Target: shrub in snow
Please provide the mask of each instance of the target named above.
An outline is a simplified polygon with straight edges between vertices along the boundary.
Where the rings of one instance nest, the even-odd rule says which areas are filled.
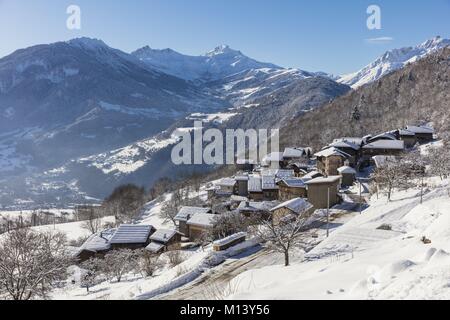
[[[156,256],[152,254],[146,250],[143,250],[139,252],[137,263],[137,267],[140,274],[144,277],[150,277],[154,275],[155,271],[161,267],[162,265],[161,261],[159,260],[159,256]]]
[[[391,231],[392,230],[392,226],[389,224],[382,224],[381,226],[376,229],[381,230]]]
[[[184,260],[182,255],[181,251],[177,250],[173,250],[175,251],[171,251],[167,254],[171,267],[175,267],[181,264],[183,261]]]

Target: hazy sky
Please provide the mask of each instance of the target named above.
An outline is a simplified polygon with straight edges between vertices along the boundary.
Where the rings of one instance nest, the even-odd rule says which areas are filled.
[[[309,0],[97,0],[0,0],[0,57],[5,56],[20,48],[42,43],[49,43],[84,36],[102,39],[111,46],[129,52],[146,45],[156,48],[169,47],[186,54],[199,55],[221,44],[227,44],[258,60],[275,63],[282,66],[299,68],[311,71],[324,71],[336,74],[352,72],[367,64],[388,49],[415,45],[437,35],[450,38],[450,0],[409,1],[403,0],[340,0]],[[73,31],[66,29],[66,9],[71,3],[81,7],[81,30]],[[366,25],[367,7],[372,4],[380,5],[382,16],[382,30],[369,30]],[[387,41],[370,42],[366,39],[381,38],[392,38]]]

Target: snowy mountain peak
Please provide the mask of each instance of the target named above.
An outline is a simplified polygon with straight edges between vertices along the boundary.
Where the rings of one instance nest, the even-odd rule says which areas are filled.
[[[199,80],[204,82],[222,79],[235,74],[247,71],[266,68],[271,69],[283,69],[273,64],[260,62],[243,55],[241,51],[235,50],[226,45],[221,45],[203,55],[197,56],[184,55],[171,49],[156,50],[147,46],[137,50],[131,54],[151,67],[162,72],[187,80]]]
[[[243,54],[239,51],[232,49],[231,49],[229,45],[223,45],[225,44],[217,46],[214,50],[212,50],[210,51],[205,54],[205,56],[210,57],[219,56],[217,55],[232,54],[241,55]]]
[[[450,45],[450,40],[437,36],[422,43],[414,47],[406,47],[398,49],[395,49],[388,51],[372,63],[355,73],[342,76],[338,82],[352,86],[354,89],[364,85],[378,80],[388,74],[402,68],[409,63],[414,62],[438,50]]]
[[[163,49],[153,49],[149,46],[147,45],[131,53],[133,55],[140,57],[145,57],[146,55],[148,56],[152,54],[161,54],[159,55],[168,54],[181,55],[181,54],[169,48]]]
[[[67,41],[66,43],[72,46],[83,48],[83,49],[96,50],[104,48],[108,48],[110,47],[103,42],[103,41],[98,39],[85,37],[80,37],[82,38],[77,38]]]
[[[450,44],[450,40],[449,39],[445,39],[440,36],[437,36],[433,38],[426,41],[417,47],[428,49],[441,46],[447,44],[445,45],[449,45]]]

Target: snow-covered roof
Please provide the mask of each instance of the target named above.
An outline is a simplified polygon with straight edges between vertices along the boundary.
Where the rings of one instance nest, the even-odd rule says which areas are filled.
[[[163,249],[164,247],[164,245],[159,243],[152,242],[145,248],[146,250],[151,252],[153,253],[157,253]]]
[[[180,221],[186,221],[191,217],[197,214],[202,213],[207,213],[211,211],[212,210],[208,208],[198,207],[192,207],[186,206],[181,208],[175,218],[175,220]]]
[[[339,138],[334,140],[333,143],[345,141],[345,142],[349,142],[356,145],[360,146],[362,144],[363,140],[363,138],[357,137],[342,137],[344,138]]]
[[[330,176],[328,177],[319,177],[306,182],[307,185],[320,184],[331,184],[340,181],[341,177],[339,176]]]
[[[399,150],[403,150],[405,149],[405,145],[404,141],[396,140],[378,140],[367,144],[363,146],[363,149],[386,149]]]
[[[222,179],[216,183],[219,186],[229,187],[233,187],[236,183],[236,180],[232,178],[224,178]]]
[[[121,225],[112,237],[110,241],[111,244],[138,244],[145,243],[148,241],[150,234],[153,229],[152,225],[135,225],[125,224]]]
[[[269,176],[263,175],[262,178],[262,189],[265,190],[273,190],[278,189],[278,186],[276,185],[275,176]]]
[[[221,246],[226,245],[233,242],[234,241],[243,238],[245,239],[247,237],[247,233],[243,232],[238,232],[240,233],[237,233],[222,239],[214,241],[212,244]]]
[[[80,250],[85,250],[93,252],[105,251],[110,249],[110,245],[109,241],[116,231],[115,229],[111,229],[90,236],[81,247]]]
[[[241,175],[236,175],[235,178],[236,181],[247,181],[249,180],[249,176],[245,174],[239,174]]]
[[[307,181],[310,179],[306,178],[307,179],[301,178],[285,178],[287,179],[283,179],[279,182],[282,182],[288,186],[288,187],[297,188],[303,188],[306,186],[305,181]]]
[[[302,198],[297,198],[290,200],[283,203],[275,207],[271,210],[272,212],[277,210],[279,209],[286,208],[297,214],[298,214],[309,209],[313,208],[313,205],[304,199]]]
[[[316,171],[312,171],[308,173],[302,177],[305,181],[305,179],[309,180],[322,176],[322,174],[320,172]]]
[[[368,141],[385,139],[390,140],[397,140],[397,139],[393,134],[389,132],[385,132],[372,137],[369,139],[367,140],[370,140]]]
[[[175,230],[168,230],[160,229],[151,235],[150,240],[159,242],[164,243],[166,243],[170,241],[177,233],[177,231]]]
[[[248,192],[262,192],[262,185],[261,178],[262,177],[253,175],[249,177],[248,186]]]
[[[188,223],[186,224],[190,225],[202,227],[212,227],[214,224],[214,222],[217,217],[217,215],[212,214],[200,213],[195,215],[192,218],[186,222]]]
[[[433,128],[426,126],[407,126],[406,130],[410,131],[416,134],[434,134],[435,132]]]
[[[257,163],[254,160],[250,159],[244,159],[240,158],[236,160],[236,164],[241,165],[246,165],[248,164],[253,165]]]
[[[339,173],[350,174],[356,174],[356,170],[353,168],[348,166],[344,166],[342,167],[341,167],[337,169]]]
[[[361,146],[353,143],[354,142],[347,141],[341,140],[343,141],[338,141],[334,142],[328,146],[331,146],[329,147],[342,148],[350,148],[357,151],[358,150],[360,150]]]
[[[351,157],[350,155],[334,147],[329,147],[331,148],[327,148],[315,154],[316,157],[325,157],[336,156],[340,156],[346,158]]]
[[[274,202],[264,201],[260,202],[244,201],[242,202],[241,202],[238,208],[239,211],[243,210],[248,211],[269,211],[274,206]]]
[[[302,148],[285,148],[283,155],[283,158],[300,158],[304,156],[305,154],[305,150]]]
[[[235,202],[239,202],[239,203],[243,201],[248,201],[248,198],[243,196],[233,195],[230,198],[230,200]]]
[[[398,130],[398,131],[401,136],[415,136],[415,133],[411,131],[405,129],[402,129]]]
[[[295,176],[295,171],[291,169],[262,169],[261,171],[261,175],[264,176],[275,176],[276,178],[281,179]]]

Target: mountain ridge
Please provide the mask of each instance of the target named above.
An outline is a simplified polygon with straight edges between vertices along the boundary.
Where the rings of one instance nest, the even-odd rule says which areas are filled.
[[[450,45],[450,40],[437,36],[416,46],[390,50],[365,67],[358,71],[350,74],[341,76],[337,81],[341,83],[349,85],[355,89],[367,84],[375,81],[392,72],[400,69],[404,67],[408,64],[419,60],[434,52]]]

